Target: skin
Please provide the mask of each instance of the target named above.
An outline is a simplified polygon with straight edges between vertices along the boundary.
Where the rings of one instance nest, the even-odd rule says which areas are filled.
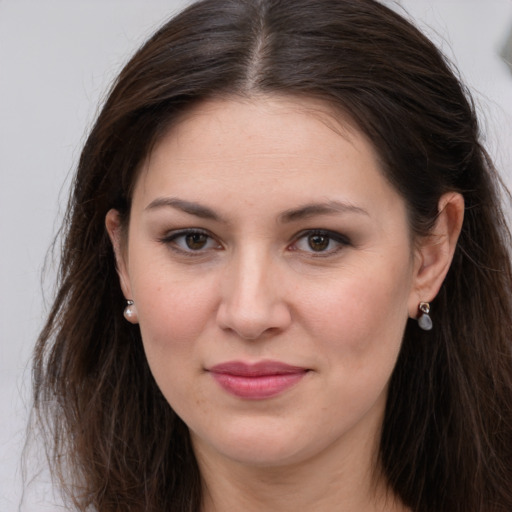
[[[344,119],[334,120],[326,105],[314,100],[278,97],[260,97],[249,100],[227,99],[204,102],[181,119],[158,144],[145,163],[135,184],[128,235],[125,240],[117,212],[111,209],[105,221],[116,252],[121,284],[126,298],[135,300],[133,323],[139,323],[149,365],[167,401],[188,426],[205,486],[204,511],[267,510],[363,511],[406,510],[387,488],[379,473],[377,453],[389,379],[397,358],[407,318],[417,316],[419,302],[433,300],[448,269],[462,220],[463,202],[457,193],[441,197],[439,218],[431,238],[414,241],[408,226],[405,202],[383,176],[371,143]],[[209,371],[214,365],[229,361],[257,362],[269,360],[282,362],[307,370],[298,383],[274,397],[250,401],[225,392]]]

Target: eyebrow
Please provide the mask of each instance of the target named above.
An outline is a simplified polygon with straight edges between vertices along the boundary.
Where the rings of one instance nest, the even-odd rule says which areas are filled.
[[[303,206],[285,211],[279,215],[278,220],[281,223],[288,223],[309,218],[320,215],[333,215],[343,213],[354,213],[369,216],[368,212],[362,208],[351,204],[338,201],[327,201],[329,202],[307,204]],[[194,216],[205,219],[217,221],[226,222],[225,220],[211,209],[201,204],[172,197],[162,197],[154,200],[144,209],[147,211],[162,208],[173,208]]]
[[[351,204],[338,201],[329,201],[322,203],[315,203],[307,204],[298,208],[287,210],[279,216],[279,221],[283,223],[291,222],[305,219],[319,215],[331,215],[343,213],[354,213],[369,216],[368,212],[362,208]]]
[[[187,201],[171,197],[162,197],[154,200],[145,208],[146,211],[166,207],[170,207],[200,218],[218,221],[223,219],[211,209],[207,207],[194,202]]]

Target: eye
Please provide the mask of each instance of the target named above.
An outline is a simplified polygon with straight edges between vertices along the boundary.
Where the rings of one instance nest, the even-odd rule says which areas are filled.
[[[348,238],[342,234],[326,230],[312,230],[301,233],[293,244],[292,247],[293,250],[298,250],[303,252],[316,253],[320,255],[328,255],[336,253],[344,247],[350,245]]]
[[[165,237],[161,239],[163,243],[170,246],[174,250],[191,254],[192,253],[198,253],[213,249],[219,249],[223,247],[212,237],[207,233],[201,230],[191,229],[172,232]]]

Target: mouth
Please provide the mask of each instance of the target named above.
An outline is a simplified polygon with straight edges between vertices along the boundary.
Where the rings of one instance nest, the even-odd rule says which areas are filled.
[[[217,383],[227,392],[237,397],[250,400],[261,400],[271,398],[280,395],[294,386],[308,373],[309,369],[289,365],[281,362],[273,361],[264,361],[253,364],[236,361],[231,361],[213,366],[208,370]]]

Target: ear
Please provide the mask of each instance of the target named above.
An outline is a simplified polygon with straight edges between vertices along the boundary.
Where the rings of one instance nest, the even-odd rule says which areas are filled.
[[[127,300],[132,300],[132,296],[133,298],[127,266],[126,242],[124,234],[119,212],[115,208],[108,211],[105,219],[105,223],[108,234],[112,243],[116,261],[117,270],[120,280],[120,285],[124,295]]]
[[[414,282],[409,304],[409,316],[415,319],[418,315],[418,306],[420,302],[430,302],[435,298],[447,274],[452,261],[457,242],[462,226],[464,215],[464,200],[461,194],[454,192],[449,192],[440,197],[438,208],[438,216],[431,233],[416,242]]]

